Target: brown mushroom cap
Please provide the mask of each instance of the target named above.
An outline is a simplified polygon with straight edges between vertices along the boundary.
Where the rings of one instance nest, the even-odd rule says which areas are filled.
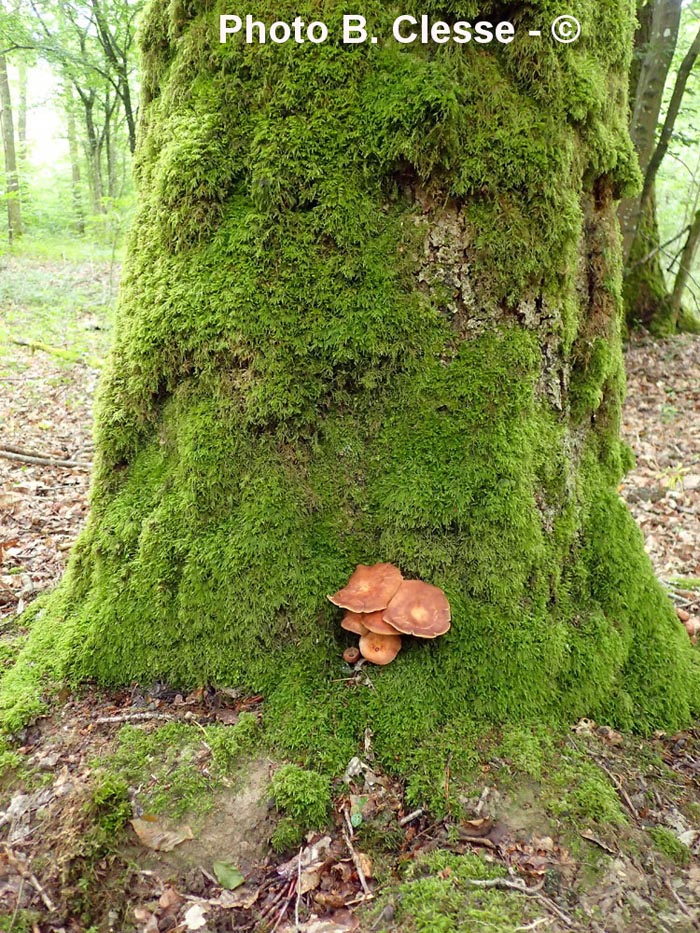
[[[347,631],[357,634],[361,636],[367,633],[369,630],[363,621],[364,617],[358,613],[347,611],[341,621],[341,628]]]
[[[343,653],[343,658],[346,663],[352,665],[356,664],[360,660],[361,653],[358,647],[353,646],[345,649]]]
[[[400,632],[424,638],[434,638],[447,632],[450,627],[450,608],[449,603],[443,591],[437,587],[419,580],[410,580],[402,583],[396,594],[383,614],[383,619]]]
[[[383,614],[385,610],[381,610],[373,613],[365,613],[358,616],[365,629],[376,634],[389,635],[394,635],[399,634],[396,628],[383,620]]]
[[[360,564],[352,574],[346,586],[328,598],[334,604],[357,613],[368,613],[386,609],[404,579],[399,569],[388,563],[380,563],[370,566]]]
[[[385,665],[391,662],[396,656],[400,650],[401,646],[401,637],[398,635],[385,635],[369,632],[360,638],[359,646],[363,657],[374,664],[381,665]]]

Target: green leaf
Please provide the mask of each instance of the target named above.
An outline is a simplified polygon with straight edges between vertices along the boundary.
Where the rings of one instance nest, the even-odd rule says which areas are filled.
[[[244,883],[244,876],[236,866],[230,863],[221,861],[213,862],[213,871],[219,883],[226,889],[231,890],[235,889]]]

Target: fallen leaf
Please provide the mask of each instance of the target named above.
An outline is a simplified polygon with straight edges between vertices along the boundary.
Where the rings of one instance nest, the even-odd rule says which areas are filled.
[[[219,883],[224,888],[228,890],[234,890],[239,887],[244,883],[244,876],[236,866],[230,863],[221,861],[217,861],[213,863],[213,871]]]
[[[249,888],[239,888],[235,893],[225,889],[218,898],[208,901],[213,906],[218,906],[224,909],[250,909],[258,899],[260,893],[258,889],[252,890]]]
[[[183,919],[187,930],[194,931],[201,929],[206,925],[206,918],[204,909],[201,904],[195,904],[186,911]]]
[[[131,820],[132,826],[142,844],[151,850],[168,852],[183,842],[193,838],[191,827],[185,826],[178,830],[167,830],[154,820],[136,818]]]

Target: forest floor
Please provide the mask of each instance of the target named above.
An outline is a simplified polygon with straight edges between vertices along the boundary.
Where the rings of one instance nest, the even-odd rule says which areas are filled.
[[[275,855],[267,845],[277,817],[267,789],[272,761],[221,762],[222,731],[238,729],[259,714],[261,698],[241,698],[232,691],[200,690],[186,697],[159,683],[143,689],[58,695],[49,714],[22,732],[12,752],[0,753],[0,932],[216,931],[453,933],[509,930],[700,931],[700,729],[644,741],[587,721],[572,724],[571,736],[556,747],[560,783],[545,776],[552,764],[491,758],[475,778],[468,819],[431,819],[430,814],[407,812],[400,786],[366,764],[342,783],[333,828],[311,837],[300,851]],[[57,581],[87,513],[93,394],[110,335],[116,269],[108,262],[0,256],[0,670],[9,667],[26,634],[17,615],[42,591]],[[629,387],[623,427],[638,461],[620,489],[645,534],[647,549],[682,617],[698,618],[700,599],[700,337],[681,337],[663,341],[642,337],[627,349]]]

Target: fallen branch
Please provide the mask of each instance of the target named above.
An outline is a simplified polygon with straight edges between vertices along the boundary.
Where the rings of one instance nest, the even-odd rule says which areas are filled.
[[[96,358],[87,359],[82,355],[74,351],[64,349],[52,346],[38,341],[10,338],[9,343],[28,348],[34,351],[38,350],[68,362],[99,369],[102,365],[102,361]]]
[[[31,453],[27,453],[11,447],[4,445],[0,448],[0,457],[14,461],[31,464],[57,467],[90,469],[92,465],[89,461],[60,460]]]
[[[178,718],[167,714],[145,711],[145,712],[122,714],[111,716],[98,717],[94,722],[96,725],[120,723],[134,721],[162,720],[167,721],[172,721]]]
[[[688,916],[692,924],[696,929],[700,929],[700,922],[695,914],[680,897],[674,888],[669,878],[665,876],[664,881],[665,886],[669,891],[683,912],[687,916]]]
[[[463,883],[469,886],[483,888],[498,888],[517,891],[517,892],[529,895],[538,895],[544,885],[544,879],[534,886],[528,886],[524,881],[511,881],[505,878],[498,877],[498,878],[480,880],[476,879],[464,879]]]
[[[361,862],[360,858],[353,846],[348,832],[343,827],[343,834],[347,849],[349,851],[363,889],[364,893],[367,898],[371,898],[372,894],[367,882]]]
[[[413,811],[399,820],[399,826],[403,827],[419,817],[423,814],[424,810],[421,808]]]
[[[56,908],[49,896],[36,877],[26,864],[19,859],[7,843],[3,843],[3,847],[9,863],[17,870],[21,878],[29,881],[35,889],[48,911],[53,912]]]

